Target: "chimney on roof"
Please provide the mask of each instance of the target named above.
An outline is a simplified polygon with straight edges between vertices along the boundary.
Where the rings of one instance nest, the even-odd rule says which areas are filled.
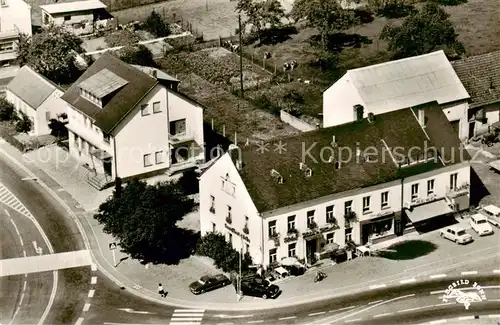
[[[230,144],[228,150],[231,159],[235,165],[238,170],[241,170],[242,166],[242,158],[241,149],[237,146],[233,144]]]
[[[332,141],[331,143],[332,147],[336,148],[335,147],[337,146],[336,137],[335,135],[332,135]]]
[[[353,106],[354,115],[354,119],[355,121],[359,121],[363,120],[364,111],[364,107],[362,105],[358,104],[357,104]]]
[[[425,126],[425,113],[423,108],[419,108],[418,111],[418,121],[421,127],[424,128]]]
[[[369,111],[367,118],[367,119],[370,124],[374,123],[375,117],[374,113],[370,112]]]

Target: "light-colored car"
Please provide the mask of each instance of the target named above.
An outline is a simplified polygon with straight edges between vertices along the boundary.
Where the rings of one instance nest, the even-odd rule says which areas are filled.
[[[481,236],[493,234],[493,230],[491,225],[488,222],[488,218],[481,214],[475,214],[470,217],[469,222],[469,223],[471,227],[477,234]]]
[[[440,231],[440,236],[450,240],[458,244],[465,244],[473,241],[473,239],[471,235],[467,233],[465,229],[459,226],[450,226]]]
[[[497,227],[500,227],[500,208],[494,205],[489,205],[484,207],[479,211],[487,217],[488,222]]]

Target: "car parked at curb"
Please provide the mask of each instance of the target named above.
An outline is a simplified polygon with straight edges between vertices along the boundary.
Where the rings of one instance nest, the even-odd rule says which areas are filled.
[[[271,298],[272,299],[276,298],[281,292],[280,288],[277,285],[271,284],[266,280],[259,279],[259,278],[248,280],[243,280],[241,283],[241,291],[244,295],[258,297],[265,299]]]
[[[488,221],[487,217],[486,217],[481,214],[475,214],[470,217],[469,222],[470,225],[473,230],[480,236],[488,235],[493,234],[493,230],[492,226],[488,223]]]
[[[226,286],[230,284],[231,282],[225,275],[221,274],[210,276],[209,275],[203,276],[198,280],[190,284],[189,288],[192,293],[196,295],[200,294]]]
[[[473,239],[471,235],[467,233],[465,229],[459,226],[450,226],[440,231],[440,236],[450,240],[458,244],[465,244],[473,241]]]
[[[488,222],[497,227],[500,227],[500,208],[494,205],[489,205],[484,207],[479,211],[487,217]]]

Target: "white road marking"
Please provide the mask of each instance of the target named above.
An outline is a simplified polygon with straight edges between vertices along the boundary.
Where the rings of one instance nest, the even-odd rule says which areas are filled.
[[[323,311],[324,312],[320,312],[312,313],[308,314],[308,316],[314,316],[319,315],[327,313]]]
[[[386,316],[394,314],[392,313],[384,313],[382,314],[374,315],[373,318],[385,317]]]
[[[348,306],[350,307],[339,308],[341,309],[330,310],[329,313],[337,312],[349,309],[355,308],[357,306]]]
[[[493,314],[491,315],[487,316],[490,318],[500,318],[500,314]]]
[[[500,270],[493,270],[493,273],[500,273]]]
[[[66,190],[63,188],[61,188],[57,190],[57,192],[61,192]]]
[[[440,324],[445,323],[448,321],[445,319],[441,320],[430,321],[429,324]]]
[[[438,274],[436,275],[431,275],[430,278],[433,279],[447,277],[447,275],[445,274]]]
[[[373,285],[368,288],[372,289],[376,289],[383,288],[387,286],[386,284],[381,284],[377,285]]]
[[[118,308],[118,310],[124,311],[128,313],[139,314],[155,314],[147,311],[135,311],[134,309],[128,308]]]
[[[419,310],[425,307],[417,307],[415,308],[406,309],[398,311],[398,313],[410,312],[411,311]]]
[[[27,281],[25,279],[23,286],[23,293],[26,289],[27,285]]]
[[[24,243],[22,237],[19,237],[19,239],[22,247],[23,245],[24,247]]]
[[[95,294],[95,290],[94,289],[90,289],[92,290],[89,290],[88,296],[89,298],[93,298],[94,294]]]
[[[444,306],[454,304],[456,303],[440,303],[442,304],[437,304],[433,306],[435,307]]]
[[[415,294],[410,294],[408,295],[402,296],[391,299],[381,302],[377,304],[370,305],[370,306],[360,310],[356,311],[344,316],[337,318],[336,317],[338,316],[333,316],[329,318],[321,320],[320,322],[314,322],[309,324],[309,325],[318,324],[323,324],[339,322],[340,321],[354,316],[365,312],[369,310],[377,307],[381,305],[389,303],[395,301],[415,296]]]
[[[291,316],[289,317],[279,318],[279,320],[283,320],[294,319],[297,317],[295,316]]]
[[[261,323],[265,322],[263,321],[265,320],[257,320],[255,321],[249,321],[248,324]]]
[[[21,236],[19,230],[17,226],[11,218],[10,220],[13,225],[18,236]],[[6,208],[5,211],[7,212]]]
[[[217,323],[217,325],[230,325],[234,324],[231,322],[229,323]]]
[[[200,325],[200,322],[192,322],[176,321],[172,321],[168,324],[171,325]],[[133,325],[131,324],[123,324],[126,325]],[[227,324],[226,322],[225,324]]]
[[[460,273],[462,274],[460,275],[473,275],[478,273],[478,271],[465,271]]]
[[[343,323],[347,323],[356,322],[362,320],[362,318],[358,318],[356,319],[348,320]]]
[[[385,300],[376,300],[378,301],[369,302],[368,305],[374,304],[377,303],[384,301]]]
[[[23,301],[25,293],[23,292],[21,295],[20,300],[18,304],[18,307],[20,307]]]
[[[81,325],[83,323],[84,319],[85,318],[82,317],[78,318],[78,319],[75,324],[76,325]]]
[[[91,305],[89,304],[91,303],[86,303],[83,308],[83,312],[87,312],[89,310]]]
[[[473,316],[461,316],[463,317],[458,317],[458,320],[472,320],[476,318]]]
[[[97,272],[97,268],[96,264],[92,263],[91,266],[91,270],[95,272],[96,270]]]
[[[91,279],[91,284],[96,284],[97,282],[97,277],[95,276],[94,275]]]
[[[411,279],[402,280],[401,279],[400,284],[404,284],[416,282],[416,279],[415,278],[411,278]]]
[[[223,318],[247,318],[255,316],[253,315],[230,315],[221,314],[217,315],[214,315],[214,317]],[[190,313],[189,315],[191,315]]]
[[[26,251],[24,249],[23,251],[23,256],[26,257],[27,257]]]

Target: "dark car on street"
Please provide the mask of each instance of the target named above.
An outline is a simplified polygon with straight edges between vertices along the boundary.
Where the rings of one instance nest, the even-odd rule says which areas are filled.
[[[304,267],[300,265],[284,265],[283,267],[288,271],[290,275],[295,276],[299,276],[304,274],[306,270],[305,267]]]
[[[271,284],[266,280],[261,279],[257,278],[256,279],[246,280],[241,281],[241,290],[243,294],[249,296],[260,297],[264,299],[272,298],[273,299],[277,297],[281,292],[280,288],[277,285]]]
[[[229,285],[231,282],[227,277],[222,274],[218,274],[213,276],[205,276],[201,277],[198,281],[194,282],[189,285],[189,288],[192,293],[196,295],[201,294],[205,292],[213,290]]]

